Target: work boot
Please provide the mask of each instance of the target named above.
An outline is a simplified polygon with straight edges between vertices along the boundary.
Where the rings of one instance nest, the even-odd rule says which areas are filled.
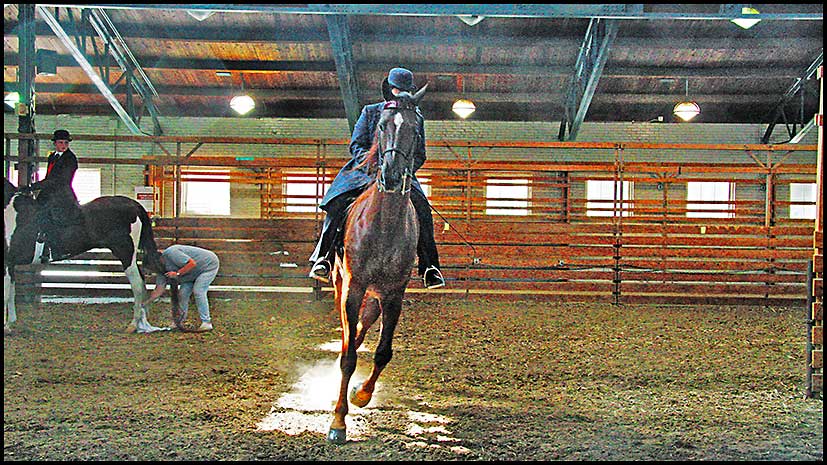
[[[424,286],[428,289],[435,289],[443,287],[446,285],[445,281],[439,269],[434,266],[429,266],[423,274],[423,278]]]
[[[329,261],[325,258],[321,258],[315,262],[308,276],[324,283],[328,283],[331,270],[331,266]]]

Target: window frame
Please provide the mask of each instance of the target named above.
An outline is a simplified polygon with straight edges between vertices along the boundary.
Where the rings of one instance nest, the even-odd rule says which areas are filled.
[[[686,189],[686,218],[709,219],[719,218],[728,219],[735,218],[735,211],[734,207],[735,197],[735,183],[728,181],[688,181]],[[694,199],[690,199],[692,187],[697,186],[702,187],[706,186],[717,187],[722,187],[725,183],[728,197],[727,199],[715,199],[709,200],[702,198]],[[707,192],[700,192],[701,197],[710,194]],[[692,203],[695,202],[714,202],[714,204],[706,203]],[[713,192],[713,197],[718,192]]]
[[[484,214],[487,216],[497,216],[526,217],[531,215],[532,183],[532,179],[527,176],[514,176],[504,177],[487,177],[484,189],[485,201],[485,207]],[[517,195],[511,195],[515,192],[508,192],[508,187],[521,188]],[[504,192],[492,196],[492,188],[496,190],[501,190]]]
[[[789,200],[790,202],[788,215],[790,219],[811,220],[815,220],[817,215],[816,205],[817,201],[817,183],[789,183]],[[810,199],[801,199],[793,198],[796,190],[795,187],[803,187],[806,186],[808,191],[807,194],[812,194]]]
[[[232,216],[231,170],[226,168],[194,167],[181,167],[181,217],[228,217]],[[193,202],[189,199],[194,187],[196,192],[206,193],[211,200]],[[191,180],[191,178],[201,178],[221,177],[221,180]],[[200,207],[207,206],[208,210],[193,210],[193,203]],[[217,187],[221,187],[221,192],[217,192],[222,198],[216,198]]]
[[[634,198],[634,181],[605,180],[597,179],[586,180],[585,188],[586,206],[586,216],[594,218],[607,217],[617,217],[615,206],[617,201],[621,201],[621,206],[620,217],[629,217],[633,216],[632,210]],[[611,199],[607,195],[599,196],[596,198],[590,196],[591,186],[597,186],[601,182],[600,195],[607,191],[606,186],[611,188]],[[621,183],[621,199],[614,199],[618,183]]]

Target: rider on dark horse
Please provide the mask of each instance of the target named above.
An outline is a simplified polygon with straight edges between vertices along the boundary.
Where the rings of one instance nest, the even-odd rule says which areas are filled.
[[[82,219],[78,200],[72,188],[72,182],[79,165],[76,156],[69,148],[69,143],[72,139],[68,131],[61,129],[55,131],[52,138],[55,150],[48,155],[47,173],[43,181],[32,183],[28,188],[33,191],[38,191],[37,201],[40,206],[37,214],[38,232],[37,242],[45,242],[41,258],[44,262],[56,261],[67,258],[63,252],[62,244],[58,239],[60,230],[65,229],[69,225],[81,223]]]
[[[379,102],[364,107],[354,129],[349,147],[352,158],[339,172],[320,204],[320,208],[326,212],[321,235],[316,247],[310,259],[313,264],[309,277],[325,282],[328,282],[336,247],[340,246],[343,239],[342,228],[349,206],[364,190],[372,180],[366,167],[358,167],[373,144],[375,131],[386,102]],[[430,289],[443,287],[445,282],[439,268],[439,259],[433,232],[433,220],[428,201],[418,181],[414,175],[410,199],[415,209],[419,224],[419,241],[417,247],[419,275],[423,276],[424,286]],[[400,92],[414,93],[417,89],[414,85],[412,72],[403,68],[392,68],[382,84],[382,92],[385,101],[393,100]],[[418,132],[419,136],[414,156],[416,161],[414,171],[418,170],[426,161],[424,121],[420,113]]]

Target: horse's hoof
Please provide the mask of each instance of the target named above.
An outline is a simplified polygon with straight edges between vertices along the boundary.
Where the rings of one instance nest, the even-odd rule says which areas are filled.
[[[334,444],[338,445],[342,445],[346,443],[346,429],[336,429],[330,428],[327,438],[328,442]]]
[[[136,325],[133,323],[128,326],[125,332],[128,334],[132,334],[136,333],[137,329]]]
[[[370,401],[372,397],[372,394],[361,391],[358,386],[354,386],[351,391],[349,398],[351,403],[356,406],[361,408],[366,406]]]

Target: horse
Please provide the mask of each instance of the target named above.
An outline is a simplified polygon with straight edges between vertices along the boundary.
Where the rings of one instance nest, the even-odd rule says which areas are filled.
[[[392,338],[401,314],[403,297],[416,259],[419,225],[410,197],[414,166],[413,150],[417,140],[417,107],[426,90],[427,85],[413,95],[404,92],[385,104],[377,129],[373,145],[361,167],[366,165],[373,174],[373,181],[354,201],[345,220],[343,246],[338,248],[332,271],[336,307],[340,313],[342,340],[340,367],[341,383],[332,421],[327,438],[330,443],[343,445],[346,441],[346,427],[345,418],[348,412],[347,390],[357,362],[356,352],[372,324],[382,315],[380,342],[375,350],[373,367],[369,377],[359,386],[354,386],[349,398],[356,407],[365,407],[370,401],[378,378],[392,357]]]
[[[147,333],[163,329],[148,324],[145,302],[146,289],[143,272],[137,265],[137,253],[139,249],[144,251],[143,263],[145,268],[156,273],[163,273],[160,255],[154,237],[150,218],[142,205],[131,198],[116,195],[100,197],[80,206],[81,222],[64,226],[54,233],[54,240],[59,241],[70,258],[95,248],[108,248],[121,263],[134,297],[132,322],[127,326],[127,332]],[[43,245],[36,240],[38,234],[37,215],[41,207],[32,191],[18,190],[8,179],[4,177],[4,334],[10,333],[10,324],[17,320],[15,305],[15,266],[39,263]]]

